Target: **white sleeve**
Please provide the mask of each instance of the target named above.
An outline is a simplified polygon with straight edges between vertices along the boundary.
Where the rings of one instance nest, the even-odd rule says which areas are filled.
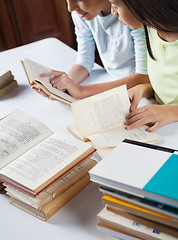
[[[84,67],[91,73],[92,70],[94,65],[95,57],[95,41],[93,37],[93,35],[90,29],[85,20],[84,20],[74,12],[72,12],[72,17],[75,27],[75,32],[77,40],[78,47],[77,52],[77,59],[76,63],[81,65]]]
[[[135,72],[138,73],[147,75],[147,53],[146,40],[145,36],[144,27],[143,27],[136,30],[132,30],[131,33],[132,36],[134,41],[135,59],[135,64],[136,68]]]

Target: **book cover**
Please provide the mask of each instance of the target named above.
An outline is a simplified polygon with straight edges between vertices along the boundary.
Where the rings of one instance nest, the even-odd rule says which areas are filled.
[[[108,187],[140,196],[160,202],[178,208],[178,174],[177,176],[178,168],[178,155],[169,152],[128,143],[124,142],[119,145],[109,154],[89,172],[91,180],[100,184]]]

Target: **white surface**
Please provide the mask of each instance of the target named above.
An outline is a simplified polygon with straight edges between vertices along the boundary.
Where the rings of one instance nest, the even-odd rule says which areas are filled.
[[[67,132],[67,124],[74,122],[71,110],[69,105],[55,101],[51,101],[41,96],[31,89],[29,85],[22,67],[20,61],[26,57],[52,68],[64,71],[68,71],[76,59],[76,52],[56,39],[51,38],[0,53],[0,69],[10,69],[18,82],[19,87],[0,99],[0,119],[17,108],[37,118],[45,123],[55,132]],[[92,183],[50,219],[46,223],[9,204],[9,197],[5,195],[0,194],[0,225],[2,230],[0,235],[0,239],[4,240],[19,239],[32,240],[41,239],[45,240],[53,239],[93,240],[108,240],[113,238],[96,230],[96,222],[97,224],[96,214],[104,207],[101,203],[101,195],[99,194],[98,185]],[[95,73],[101,77],[100,71]]]
[[[75,61],[76,57],[76,52],[56,39],[51,38],[40,41],[0,53],[0,68],[11,70],[17,81],[19,86],[10,93],[0,99],[0,119],[17,108],[33,116],[47,124],[54,132],[67,132],[66,126],[74,121],[71,110],[69,105],[44,98],[31,89],[28,83],[20,61],[25,58],[29,58],[49,67],[57,70],[68,71]],[[92,183],[69,203],[57,213],[48,221],[44,222],[12,206],[8,202],[8,196],[0,194],[0,220],[1,232],[0,239],[4,240],[19,239],[32,240],[40,239],[47,240],[55,238],[56,239],[89,240],[114,239],[96,230],[96,216],[103,207],[101,203],[101,196],[98,189],[98,185]],[[164,137],[163,146],[178,148],[178,123],[174,123],[169,126],[161,128],[158,133]],[[90,78],[86,80],[84,84],[102,82],[111,79],[100,67],[96,66]]]

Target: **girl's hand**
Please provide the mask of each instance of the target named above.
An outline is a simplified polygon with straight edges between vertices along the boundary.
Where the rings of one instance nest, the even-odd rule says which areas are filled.
[[[131,112],[135,110],[138,106],[139,102],[142,97],[148,98],[152,96],[153,94],[153,90],[150,83],[145,83],[147,84],[141,84],[134,87],[128,90],[128,93],[131,104],[130,110]]]
[[[37,89],[39,88],[32,87],[32,89],[36,91],[36,92],[40,94],[44,97],[46,97],[51,100],[53,100],[60,101],[58,100],[50,97],[41,89]]]
[[[153,125],[152,126],[147,128],[147,131],[152,132],[156,130],[160,127],[169,123],[173,122],[178,121],[178,106],[166,105],[148,105],[143,107],[142,107],[135,110],[130,113],[127,117],[127,119],[125,123],[128,130],[130,130],[145,124],[151,123]]]
[[[78,85],[64,72],[52,70],[50,71],[40,75],[42,77],[53,76],[50,79],[52,86],[59,90],[64,92],[68,92],[71,96],[77,99],[78,98],[82,97],[82,87]]]

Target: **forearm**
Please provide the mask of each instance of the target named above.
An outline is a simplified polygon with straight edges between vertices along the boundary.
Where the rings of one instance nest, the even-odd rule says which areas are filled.
[[[119,81],[119,85],[122,85],[126,84],[127,85],[127,89],[129,89],[137,85],[151,82],[149,80],[149,79],[148,75],[141,74],[137,73],[135,73],[131,75],[122,79],[118,80]]]
[[[178,105],[170,105],[168,106],[167,104],[167,106],[169,109],[171,114],[168,114],[167,117],[170,118],[170,122],[177,122],[178,120]]]
[[[142,89],[143,92],[142,97],[145,98],[150,98],[154,97],[154,93],[151,83],[144,83],[146,84],[141,84],[140,86],[143,90]]]
[[[117,80],[110,82],[94,84],[85,86],[81,86],[81,92],[82,98],[87,97],[103,92],[119,86],[126,84],[128,89],[134,86],[144,83],[149,83],[149,79],[147,75],[145,75],[136,73],[122,79]]]
[[[88,70],[82,66],[78,64],[75,64],[70,70],[68,74],[71,77],[74,82],[78,84],[84,80],[89,74]]]

